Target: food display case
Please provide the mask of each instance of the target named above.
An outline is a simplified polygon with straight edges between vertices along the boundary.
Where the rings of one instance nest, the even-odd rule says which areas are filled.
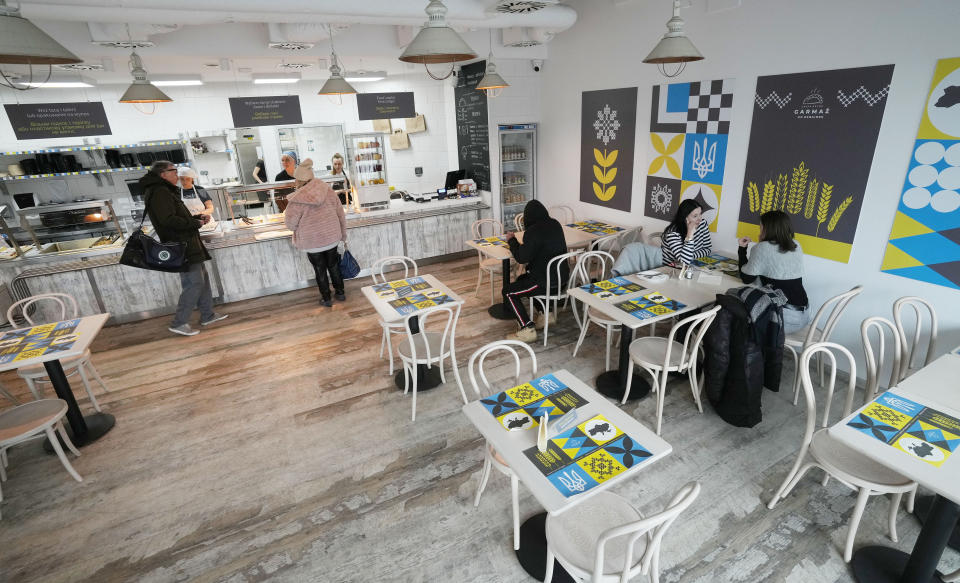
[[[79,200],[64,204],[46,204],[18,210],[20,227],[29,234],[35,248],[28,253],[42,256],[90,251],[101,248],[107,249],[121,246],[124,242],[123,231],[110,200]]]
[[[505,227],[513,228],[515,215],[521,213],[526,203],[536,198],[536,182],[535,178],[536,158],[536,138],[537,128],[536,124],[499,125],[501,187],[501,219]]]
[[[269,226],[283,225],[283,214],[278,207],[276,197],[286,194],[293,190],[293,181],[285,181],[243,186],[234,186],[208,189],[212,192],[216,192],[220,199],[221,215],[228,219],[234,229],[254,228]]]
[[[347,161],[349,165],[348,175],[352,183],[356,208],[361,209],[372,209],[389,205],[390,196],[387,178],[387,165],[385,153],[385,135],[380,133],[364,133],[347,135]]]

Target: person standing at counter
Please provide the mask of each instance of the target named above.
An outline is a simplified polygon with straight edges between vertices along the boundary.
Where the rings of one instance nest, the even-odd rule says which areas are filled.
[[[179,167],[178,172],[180,191],[180,198],[192,215],[204,214],[208,216],[212,219],[214,208],[211,197],[204,188],[196,184],[197,176],[196,170],[190,167]]]
[[[209,215],[191,212],[181,200],[178,185],[178,169],[173,163],[164,160],[153,163],[146,175],[139,180],[144,193],[146,211],[161,242],[177,242],[185,244],[188,270],[179,274],[182,288],[175,315],[168,329],[174,333],[187,336],[195,335],[199,332],[189,325],[190,316],[195,308],[201,311],[200,325],[208,325],[229,317],[214,312],[212,294],[208,275],[202,263],[211,259],[199,236],[199,228],[211,220]]]
[[[295,171],[297,190],[288,197],[288,206],[284,213],[285,226],[293,232],[293,243],[296,248],[306,252],[308,259],[314,268],[322,306],[332,307],[330,287],[332,282],[335,299],[345,301],[344,281],[339,269],[340,256],[337,248],[341,241],[346,242],[347,237],[345,213],[333,189],[326,182],[314,178],[312,159],[305,159]]]
[[[336,153],[331,157],[332,169],[331,174],[335,176],[342,175],[343,181],[334,183],[334,191],[338,196],[342,205],[353,204],[353,199],[351,185],[350,181],[344,170],[344,159],[341,153]]]

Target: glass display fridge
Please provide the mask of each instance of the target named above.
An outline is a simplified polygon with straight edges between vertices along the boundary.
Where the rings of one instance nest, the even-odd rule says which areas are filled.
[[[361,133],[347,135],[347,172],[350,179],[355,201],[354,206],[358,209],[371,209],[389,205],[390,195],[387,174],[385,151],[385,141],[389,137],[381,133]]]
[[[522,213],[524,206],[527,202],[536,198],[536,152],[537,124],[507,124],[498,126],[500,150],[500,161],[501,219],[506,229],[514,229],[515,215]]]

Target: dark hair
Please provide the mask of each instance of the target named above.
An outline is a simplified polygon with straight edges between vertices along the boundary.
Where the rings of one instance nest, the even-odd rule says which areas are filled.
[[[154,175],[159,176],[165,171],[170,168],[175,166],[171,161],[165,160],[157,160],[151,164],[148,172]]]
[[[760,218],[763,234],[762,241],[768,241],[778,245],[781,253],[792,252],[798,247],[794,241],[794,232],[789,215],[783,211],[777,210],[773,210],[762,214]]]
[[[696,201],[692,199],[686,199],[680,202],[678,209],[672,221],[666,228],[664,232],[670,231],[674,231],[680,234],[681,238],[686,238],[687,234],[686,218],[695,210],[698,208],[702,209],[701,205]]]

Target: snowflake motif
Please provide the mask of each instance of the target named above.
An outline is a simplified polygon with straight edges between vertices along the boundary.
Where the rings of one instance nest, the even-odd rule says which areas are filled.
[[[672,204],[672,193],[669,187],[662,184],[654,185],[651,194],[651,205],[654,211],[659,214],[666,214],[669,210]]]
[[[617,118],[617,112],[611,109],[608,103],[602,110],[597,112],[597,119],[592,126],[597,132],[597,139],[603,141],[604,146],[608,145],[610,141],[616,140],[617,132],[621,126],[620,122]]]

